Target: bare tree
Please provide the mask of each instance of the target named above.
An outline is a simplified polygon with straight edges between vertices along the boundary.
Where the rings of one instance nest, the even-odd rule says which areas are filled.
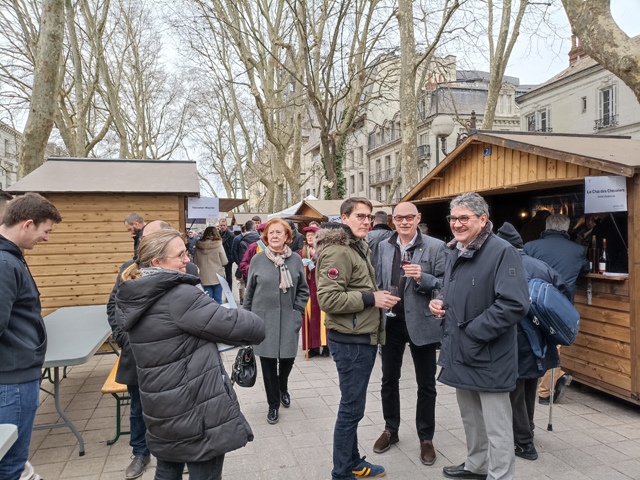
[[[610,5],[610,0],[591,0],[587,2],[580,0],[561,0],[566,12],[573,30],[579,39],[582,49],[605,68],[620,78],[634,93],[640,103],[640,43],[629,38],[619,27],[612,17]]]
[[[39,36],[35,58],[35,67],[32,94],[29,113],[23,135],[23,141],[20,153],[18,176],[22,177],[32,171],[43,163],[47,141],[53,127],[56,107],[56,94],[60,84],[59,68],[62,50],[64,33],[64,0],[43,0]]]

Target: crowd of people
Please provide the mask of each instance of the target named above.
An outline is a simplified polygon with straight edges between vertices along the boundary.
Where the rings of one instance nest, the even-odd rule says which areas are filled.
[[[340,221],[306,225],[301,234],[293,223],[277,218],[264,223],[258,216],[247,222],[236,236],[224,220],[198,234],[190,231],[186,237],[162,220],[146,221],[134,212],[123,220],[134,241],[132,258],[120,267],[107,307],[108,320],[121,351],[116,381],[126,385],[131,399],[130,413],[132,460],[124,472],[127,479],[142,477],[152,453],[157,459],[155,480],[178,480],[186,470],[192,480],[221,479],[225,454],[246,445],[253,437],[220,357],[218,343],[251,346],[258,357],[266,395],[266,421],[277,424],[281,407],[290,408],[293,402],[288,383],[300,345],[308,357],[332,357],[339,379],[340,399],[334,431],[332,480],[384,477],[385,467],[367,460],[359,451],[358,426],[364,415],[370,377],[381,345],[381,398],[384,427],[372,450],[382,455],[400,441],[400,374],[407,344],[414,364],[417,395],[415,418],[418,457],[424,466],[436,463],[436,380],[455,388],[467,444],[464,462],[442,468],[445,478],[513,479],[516,456],[535,461],[534,420],[536,397],[540,403],[559,400],[572,378],[560,370],[557,346],[545,344],[546,356],[540,363],[520,325],[529,310],[528,278],[547,280],[573,301],[577,278],[588,271],[583,247],[569,239],[566,215],[540,214],[536,224],[520,232],[508,222],[496,229],[490,219],[488,203],[477,193],[465,193],[452,200],[447,218],[454,238],[448,244],[430,236],[414,203],[399,203],[391,214],[376,212],[367,198],[350,198],[341,203]],[[0,462],[0,479],[24,480],[31,431],[38,403],[38,389],[46,342],[37,291],[21,252],[47,240],[54,225],[62,220],[54,205],[37,194],[27,194],[8,202],[0,226],[0,386],[16,397],[14,404],[0,406],[0,423],[18,424],[20,439]],[[224,308],[221,280],[237,288],[244,308]],[[546,377],[555,367],[555,387]]]

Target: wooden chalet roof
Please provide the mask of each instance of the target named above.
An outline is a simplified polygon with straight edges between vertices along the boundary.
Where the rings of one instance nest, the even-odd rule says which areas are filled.
[[[469,191],[486,192],[504,189],[523,191],[549,187],[581,183],[586,175],[619,175],[631,177],[640,170],[640,142],[626,137],[518,132],[477,131],[451,153],[404,197],[402,201],[426,202],[441,201]],[[491,152],[486,151],[491,146]]]
[[[344,200],[304,200],[294,214],[298,216],[303,215],[310,218],[322,218],[340,214],[340,207]],[[383,210],[390,214],[392,213],[391,208],[389,207],[383,207],[381,203],[376,201],[371,200],[375,211],[379,210]]]

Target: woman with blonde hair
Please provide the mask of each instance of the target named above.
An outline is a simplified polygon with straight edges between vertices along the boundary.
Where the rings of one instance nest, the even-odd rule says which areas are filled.
[[[185,462],[188,467],[191,480],[220,480],[225,453],[242,447],[254,438],[251,428],[240,411],[239,404],[219,354],[217,342],[237,345],[260,342],[264,337],[264,321],[251,312],[223,308],[197,287],[200,279],[185,272],[189,257],[180,233],[174,230],[162,230],[143,237],[140,243],[136,262],[125,270],[116,297],[116,319],[128,336],[136,361],[144,420],[147,428],[146,440],[149,450],[157,459],[155,480],[181,480]]]
[[[290,250],[292,232],[290,227],[283,219],[275,218],[267,223],[261,237],[266,248],[251,259],[244,301],[244,308],[259,315],[266,322],[266,336],[264,342],[254,346],[254,351],[260,358],[268,405],[267,422],[273,424],[278,422],[280,404],[287,409],[290,405],[290,396],[288,390],[288,379],[297,353],[302,317],[309,295],[309,290],[305,279],[301,257]]]
[[[225,266],[228,262],[223,246],[222,239],[216,227],[211,226],[206,228],[200,240],[196,242],[195,246],[194,263],[199,267],[199,273],[205,292],[217,302],[222,304],[222,287],[217,276],[218,274],[225,278]]]

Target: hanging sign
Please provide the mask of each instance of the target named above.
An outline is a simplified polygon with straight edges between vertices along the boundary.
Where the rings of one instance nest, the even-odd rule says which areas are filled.
[[[627,188],[626,177],[622,176],[587,176],[585,179],[585,214],[592,213],[614,212],[627,211]]]
[[[215,197],[202,197],[198,198],[194,197],[188,197],[188,219],[202,219],[219,218],[219,198]]]

